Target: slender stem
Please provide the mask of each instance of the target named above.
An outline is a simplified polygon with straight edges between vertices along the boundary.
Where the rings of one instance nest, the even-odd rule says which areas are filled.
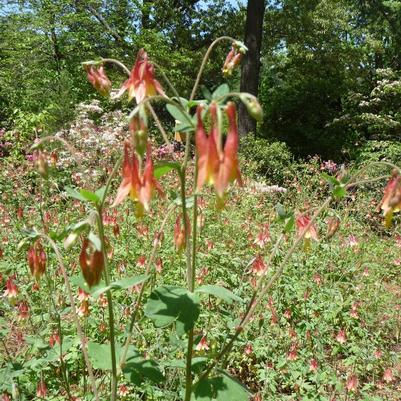
[[[205,54],[194,85],[191,93],[190,100],[190,101],[194,100],[200,81],[205,67],[212,51],[216,44],[220,42],[220,41],[227,40],[233,42],[236,40],[231,37],[227,36],[222,36],[213,41]]]
[[[115,343],[114,320],[114,314],[112,300],[111,290],[109,289],[106,293],[108,304],[109,326],[109,334],[111,355],[112,369],[111,392],[111,401],[115,401],[117,398],[117,367],[116,352]],[[103,223],[102,212],[102,208],[99,206],[97,210],[98,212],[97,217],[97,221],[99,236],[101,242],[104,261],[104,273],[106,287],[110,285],[110,274],[108,266],[108,262],[105,243],[104,228]]]
[[[134,326],[144,292],[146,288],[147,282],[142,284],[140,292],[138,295],[129,325],[128,334],[125,343],[123,352],[119,364],[120,368],[124,366],[126,361],[129,345],[131,341]],[[154,242],[151,254],[148,261],[145,271],[145,275],[148,275],[153,264],[157,253],[157,249],[159,245],[159,240]],[[159,232],[162,232],[171,214],[174,209],[174,205],[169,207],[169,208],[159,228]]]
[[[149,105],[147,105],[151,113],[160,132],[163,137],[164,140],[167,145],[171,145],[171,143],[169,140],[165,130],[164,129],[155,111],[150,103],[147,104]]]
[[[118,170],[121,164],[123,157],[123,155],[120,155],[114,166],[112,171],[107,180],[103,197],[101,200],[99,208],[102,210],[103,210],[104,204],[108,193],[110,188],[111,182]]]
[[[72,314],[75,326],[76,326],[78,336],[80,340],[83,356],[88,370],[88,374],[91,382],[92,390],[95,396],[96,401],[100,400],[92,367],[87,350],[86,345],[86,340],[80,323],[78,317],[75,303],[66,269],[63,262],[62,256],[56,243],[48,236],[40,232],[40,236],[50,244],[54,251],[65,282],[65,284],[71,307]]]
[[[118,60],[111,58],[102,58],[101,61],[105,63],[112,63],[117,65],[118,66],[129,76],[131,72],[130,71],[123,63]]]
[[[152,62],[160,73],[161,74],[163,79],[167,84],[174,94],[175,97],[177,97],[177,100],[181,103],[179,94],[178,93],[174,86],[169,79],[162,68],[156,63],[152,61]]]
[[[189,291],[193,292],[192,276],[191,261],[190,253],[188,252],[189,248],[189,237],[190,239],[189,230],[189,226],[187,217],[186,194],[185,169],[184,171],[182,168],[179,174],[180,180],[181,199],[182,211],[182,216],[184,228],[185,238],[186,250],[187,248],[186,255],[186,269],[187,284]]]
[[[186,257],[187,285],[190,292],[194,292],[194,272],[192,266],[190,247],[189,241],[190,237],[189,232],[189,226],[187,217],[186,196],[186,183],[185,178],[186,164],[185,161],[180,171],[180,180],[181,194],[182,212],[183,216],[185,237],[186,249]],[[189,401],[191,397],[192,385],[192,359],[194,336],[194,329],[190,328],[188,335],[188,338],[186,360],[186,368],[185,401]],[[196,221],[192,223],[196,226]]]

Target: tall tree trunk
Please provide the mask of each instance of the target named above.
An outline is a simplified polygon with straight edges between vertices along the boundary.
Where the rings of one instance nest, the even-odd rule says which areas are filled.
[[[243,59],[241,71],[241,81],[240,88],[241,92],[247,92],[257,96],[259,83],[260,61],[260,54],[263,30],[263,23],[265,8],[265,0],[248,0],[247,9],[247,13],[245,33],[245,44],[248,48],[248,51]],[[256,122],[248,113],[244,105],[241,103],[239,107],[239,131],[240,135],[245,135],[251,132],[256,132]]]

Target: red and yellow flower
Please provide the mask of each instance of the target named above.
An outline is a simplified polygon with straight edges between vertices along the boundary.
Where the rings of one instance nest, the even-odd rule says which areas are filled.
[[[383,215],[385,219],[385,225],[388,229],[390,227],[392,222],[393,214],[401,210],[401,178],[397,170],[394,170],[391,178],[387,184],[384,190],[384,195],[379,205],[379,210],[381,209],[383,211]]]
[[[223,200],[228,185],[236,180],[242,185],[241,175],[239,170],[238,155],[239,140],[236,119],[236,108],[234,103],[230,102],[225,109],[228,119],[228,131],[226,140],[223,147],[221,134],[218,129],[217,110],[218,105],[214,103],[210,106],[211,124],[211,130],[207,136],[202,121],[202,106],[198,106],[197,112],[196,147],[198,159],[198,166],[197,189],[199,191],[205,183],[214,186],[219,200]]]
[[[84,64],[84,68],[87,74],[87,77],[89,81],[102,96],[108,96],[111,90],[111,82],[105,73],[104,68],[101,64],[99,67],[91,64]]]
[[[163,191],[160,185],[154,176],[154,171],[153,162],[151,156],[151,147],[149,143],[147,144],[146,161],[142,174],[140,171],[139,160],[133,146],[131,150],[131,146],[127,141],[124,146],[124,155],[123,170],[122,174],[123,178],[117,193],[116,198],[112,206],[114,207],[118,205],[128,196],[136,203],[136,216],[140,217],[144,214],[144,210],[148,211],[150,202],[152,198],[155,189],[158,191],[160,195],[163,195]]]
[[[130,102],[135,97],[136,101],[138,104],[147,97],[153,96],[158,93],[164,97],[165,94],[159,82],[154,78],[154,67],[148,60],[148,56],[145,50],[143,48],[139,50],[136,61],[129,77],[122,86],[117,96],[118,98],[128,90],[128,98]]]

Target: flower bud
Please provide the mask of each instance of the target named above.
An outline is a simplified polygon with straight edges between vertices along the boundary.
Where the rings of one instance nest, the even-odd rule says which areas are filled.
[[[261,106],[257,98],[254,96],[250,94],[246,93],[241,93],[239,97],[240,97],[240,99],[246,107],[248,112],[256,121],[261,122],[263,119],[263,111]]]
[[[143,158],[147,148],[148,138],[148,133],[147,124],[146,120],[140,117],[136,116],[130,120],[129,128],[132,133],[133,137],[133,141],[136,152]]]
[[[85,280],[90,287],[99,283],[104,267],[104,259],[103,252],[96,250],[93,243],[86,238],[83,242],[82,248],[79,259],[80,264],[82,273]]]

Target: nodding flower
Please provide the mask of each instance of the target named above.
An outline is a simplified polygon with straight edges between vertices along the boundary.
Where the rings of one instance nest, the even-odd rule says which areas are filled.
[[[186,247],[186,242],[185,227],[184,223],[182,226],[182,217],[183,216],[179,215],[176,220],[174,228],[174,241],[176,249],[179,253],[183,251]],[[186,227],[189,233],[190,229],[190,224],[188,215],[187,214],[185,218],[186,220]]]
[[[111,90],[111,82],[105,73],[104,68],[101,64],[99,67],[89,64],[84,64],[84,68],[87,74],[87,77],[89,81],[102,96],[108,96]]]
[[[31,274],[35,277],[36,280],[39,280],[44,273],[46,268],[46,263],[47,259],[46,254],[41,244],[37,241],[34,245],[29,248],[27,255],[28,263],[30,270]]]
[[[137,105],[147,97],[156,95],[158,93],[163,96],[165,95],[164,91],[159,82],[154,78],[154,67],[148,60],[148,56],[145,50],[142,48],[138,52],[136,61],[129,76],[128,80],[125,81],[116,97],[120,97],[128,90],[128,98],[130,102],[135,97]]]
[[[228,53],[223,66],[222,71],[222,72],[225,77],[230,76],[231,76],[235,68],[240,64],[242,57],[243,54],[234,46],[233,45],[231,49]]]
[[[80,264],[82,273],[85,280],[90,287],[99,283],[104,267],[104,258],[102,250],[97,250],[94,245],[90,240],[86,239],[83,242],[82,248],[79,259]]]
[[[304,215],[299,215],[296,219],[296,224],[298,236],[299,236],[303,234],[304,236],[304,250],[309,250],[311,246],[311,240],[318,241],[318,237],[316,225],[312,224],[310,226],[311,219],[308,215],[302,214]],[[304,232],[304,231],[308,226],[310,224],[309,228]]]
[[[393,214],[401,210],[401,178],[398,171],[394,170],[392,174],[392,177],[387,184],[384,190],[384,195],[379,205],[378,209],[383,211],[383,215],[385,220],[384,223],[387,228],[391,226]]]
[[[202,105],[198,106],[197,112],[196,149],[198,157],[198,166],[197,189],[199,191],[205,183],[214,186],[219,201],[223,200],[227,189],[228,185],[236,180],[242,185],[241,175],[239,170],[238,155],[239,140],[236,119],[236,105],[232,101],[224,108],[228,119],[228,130],[226,140],[224,146],[219,126],[217,111],[217,103],[212,103],[209,110],[211,117],[211,130],[207,136],[202,121]]]
[[[146,159],[144,168],[142,174],[140,171],[138,158],[135,152],[135,148],[131,148],[130,144],[127,141],[124,146],[124,155],[123,170],[122,174],[123,178],[119,188],[114,202],[112,208],[118,205],[128,196],[136,203],[136,216],[139,217],[143,216],[144,210],[149,211],[149,205],[155,189],[159,192],[160,195],[163,195],[163,191],[160,185],[153,175],[154,170],[151,155],[151,148],[149,142],[147,145]]]

